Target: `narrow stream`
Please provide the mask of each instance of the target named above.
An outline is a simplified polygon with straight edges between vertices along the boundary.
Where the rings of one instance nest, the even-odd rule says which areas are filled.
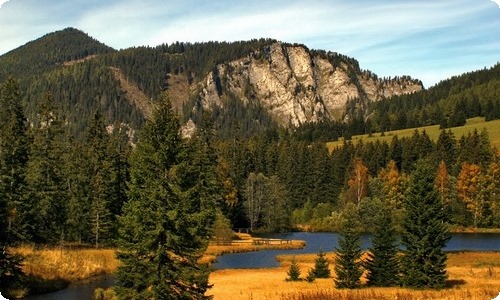
[[[115,276],[111,274],[96,277],[86,280],[71,284],[65,289],[51,293],[36,295],[29,296],[23,299],[30,300],[89,300],[93,299],[94,294],[94,290],[98,288],[107,288],[112,286],[115,282]]]

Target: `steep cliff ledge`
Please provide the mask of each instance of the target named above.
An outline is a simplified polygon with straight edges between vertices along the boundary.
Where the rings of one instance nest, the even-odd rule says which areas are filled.
[[[238,98],[246,104],[251,102],[259,104],[279,123],[285,126],[291,124],[296,126],[306,122],[314,122],[325,118],[330,119],[339,119],[343,116],[348,100],[359,99],[362,103],[366,103],[394,95],[417,92],[423,88],[421,82],[406,76],[394,79],[379,79],[369,71],[361,71],[355,61],[333,53],[310,51],[304,46],[275,43],[238,60],[218,65],[200,84],[199,95],[202,107],[209,109],[215,106],[223,109],[225,97],[230,96]]]

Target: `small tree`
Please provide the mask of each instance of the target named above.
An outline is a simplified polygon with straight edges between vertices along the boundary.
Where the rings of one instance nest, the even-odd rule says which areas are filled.
[[[230,221],[219,211],[217,211],[215,218],[214,226],[213,231],[213,237],[218,245],[224,245],[231,244],[231,240],[233,235],[233,230],[232,232]]]
[[[365,267],[367,271],[367,283],[371,286],[393,286],[399,284],[399,260],[397,256],[398,252],[398,245],[397,236],[392,217],[391,212],[388,208],[382,207],[377,215],[375,219],[374,226],[375,226],[372,241],[372,246],[369,250],[368,254],[368,258],[365,264]]]
[[[300,275],[301,277],[301,272],[297,262],[294,255],[294,257],[292,259],[290,267],[288,273],[287,271],[288,278],[285,280],[290,281],[299,281],[301,280]]]
[[[330,275],[329,263],[327,259],[325,254],[321,248],[318,254],[317,253],[317,257],[315,260],[315,265],[313,269],[311,271],[312,275],[316,278],[329,278],[331,274]]]
[[[342,225],[339,240],[339,245],[337,249],[337,255],[335,267],[336,277],[334,281],[337,288],[347,288],[351,289],[360,287],[360,278],[363,272],[362,269],[362,263],[360,260],[362,254],[361,247],[361,237],[356,219],[356,207],[350,202],[345,209],[346,215]]]

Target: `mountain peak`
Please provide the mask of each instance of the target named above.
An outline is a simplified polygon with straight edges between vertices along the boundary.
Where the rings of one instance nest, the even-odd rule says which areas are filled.
[[[112,52],[115,50],[91,37],[82,31],[71,27],[62,30],[53,32],[45,35],[5,54],[0,57],[0,81],[10,75],[17,77],[22,77],[33,73],[37,73],[49,70],[68,61],[83,59],[89,56]]]

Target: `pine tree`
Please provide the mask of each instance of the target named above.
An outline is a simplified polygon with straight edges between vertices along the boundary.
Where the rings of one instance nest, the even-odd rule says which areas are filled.
[[[337,288],[347,288],[352,289],[360,287],[360,279],[363,272],[362,269],[362,262],[360,261],[362,253],[361,246],[361,236],[356,219],[356,207],[350,202],[345,209],[346,213],[341,229],[338,244],[335,266],[336,277],[334,281]]]
[[[315,264],[314,267],[311,272],[314,277],[317,278],[329,278],[331,274],[330,275],[329,263],[325,253],[324,253],[322,249],[320,249],[315,260]]]
[[[31,220],[29,233],[30,239],[36,243],[54,243],[64,239],[65,223],[67,218],[66,213],[67,194],[64,185],[63,161],[64,145],[64,133],[63,122],[58,111],[53,104],[51,95],[49,94],[39,103],[37,124],[32,130],[33,142],[31,146],[30,157],[27,167],[26,179],[28,186],[29,218]]]
[[[25,175],[29,149],[29,139],[27,135],[27,122],[23,112],[21,92],[17,82],[12,78],[8,78],[2,85],[0,89],[0,193],[0,198],[5,198],[8,213],[7,216],[7,226],[9,233],[9,238],[16,240],[25,238],[26,227],[29,222],[26,218],[25,213],[27,209],[23,199],[25,191]]]
[[[367,259],[365,263],[365,267],[367,271],[367,284],[371,286],[393,286],[399,284],[399,278],[400,270],[398,254],[398,243],[396,231],[391,212],[387,207],[381,207],[375,219],[374,226],[375,226],[372,241],[372,246],[369,250]]]
[[[0,202],[0,291],[4,295],[8,295],[8,291],[18,283],[22,275],[21,266],[22,258],[9,252],[8,246],[23,238],[28,220],[26,220],[26,206],[23,202],[25,187],[25,175],[28,156],[28,147],[27,126],[21,103],[20,89],[16,81],[9,77],[0,87]]]
[[[88,181],[89,187],[88,192],[88,196],[90,207],[90,217],[89,221],[95,246],[97,247],[108,238],[112,219],[109,207],[111,184],[111,164],[108,153],[110,138],[107,132],[103,117],[98,110],[91,119],[86,133],[84,145],[86,151],[85,156],[87,160],[86,176],[88,176]]]
[[[290,267],[288,271],[287,272],[288,277],[285,279],[288,281],[299,281],[301,280],[300,275],[301,277],[301,271],[299,266],[294,256],[292,259]]]
[[[446,268],[447,255],[442,251],[450,237],[447,226],[444,221],[445,220],[444,209],[434,185],[434,176],[435,172],[429,162],[421,160],[417,162],[415,171],[411,175],[411,179],[408,192],[408,196],[405,202],[406,213],[403,226],[402,243],[406,248],[402,262],[403,282],[405,286],[417,288],[443,288],[447,279]]]
[[[179,135],[179,123],[168,98],[162,97],[153,114],[144,127],[131,159],[130,181],[128,194],[129,198],[123,209],[124,213],[120,220],[120,233],[118,257],[123,263],[118,272],[118,280],[117,295],[123,299],[209,299],[204,294],[209,287],[207,270],[198,265],[197,261],[206,248],[214,219],[212,186],[211,174],[204,173],[202,161],[207,161],[189,152]]]

